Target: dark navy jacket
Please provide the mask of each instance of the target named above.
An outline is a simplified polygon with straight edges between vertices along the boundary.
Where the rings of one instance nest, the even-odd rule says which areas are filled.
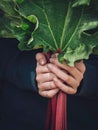
[[[35,71],[36,65],[35,54],[41,50],[31,51],[25,51],[21,52],[17,47],[17,41],[13,40],[4,39],[0,39],[0,130],[44,130],[45,121],[47,105],[47,99],[42,97],[38,95],[36,82],[35,77],[36,76]],[[98,130],[98,77],[98,56],[94,55],[91,55],[89,60],[85,61],[86,66],[87,68],[84,77],[83,81],[82,81],[77,94],[73,95],[68,95],[68,102],[67,106],[68,116],[68,130]]]

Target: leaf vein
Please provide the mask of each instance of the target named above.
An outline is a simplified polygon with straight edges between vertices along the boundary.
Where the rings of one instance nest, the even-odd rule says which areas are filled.
[[[81,21],[84,9],[83,7],[82,11],[81,16],[76,27],[76,28],[70,38],[65,46],[62,51],[66,50],[64,49],[67,48],[75,34],[76,34],[76,32]]]

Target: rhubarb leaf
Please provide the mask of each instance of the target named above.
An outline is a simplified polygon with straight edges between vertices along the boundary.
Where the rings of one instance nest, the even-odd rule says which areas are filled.
[[[98,11],[98,0],[1,0],[0,3],[0,7],[2,14],[3,18],[0,18],[0,23],[1,27],[0,28],[0,36],[3,37],[14,37],[19,40],[19,48],[22,50],[29,50],[41,47],[45,50],[43,51],[47,51],[51,50],[54,54],[54,52],[61,52],[58,57],[61,62],[63,62],[66,60],[69,65],[73,66],[75,61],[77,61],[83,59],[88,59],[90,54],[93,53],[93,50],[98,50],[94,48],[98,45],[98,15],[97,17]],[[94,51],[95,52],[97,53],[98,51]]]

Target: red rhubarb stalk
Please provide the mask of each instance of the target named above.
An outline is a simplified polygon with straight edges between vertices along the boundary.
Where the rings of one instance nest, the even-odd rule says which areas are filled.
[[[61,91],[57,94],[59,95],[55,95],[52,99],[49,99],[48,104],[47,115],[46,119],[46,123],[45,130],[67,130],[67,108],[66,110],[67,106],[66,107],[67,103],[67,95]]]
[[[46,119],[45,130],[67,130],[67,95],[61,91],[58,93],[58,94],[53,97],[54,98],[49,99],[48,104]],[[47,58],[48,62],[51,55],[51,53],[49,52],[45,54]],[[59,50],[57,50],[57,53],[61,53],[61,51]]]

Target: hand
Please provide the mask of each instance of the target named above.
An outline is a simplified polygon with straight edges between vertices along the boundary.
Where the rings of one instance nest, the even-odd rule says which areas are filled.
[[[38,53],[36,56],[37,63],[36,72],[36,82],[37,80],[39,94],[44,97],[51,98],[56,94],[58,93],[59,89],[59,87],[58,89],[53,81],[53,78],[55,78],[55,74],[54,74],[51,72],[50,71],[47,66],[47,61],[45,55],[42,53]]]
[[[59,63],[59,62],[56,56],[53,55],[51,59],[50,57],[50,64],[47,65],[49,70],[56,75],[53,79],[55,84],[59,89],[68,94],[74,94],[76,93],[82,79],[83,79],[83,75],[85,71],[85,69],[86,69],[84,64],[83,61],[77,62],[75,63],[74,67],[72,67],[68,66],[66,62],[63,64]]]

